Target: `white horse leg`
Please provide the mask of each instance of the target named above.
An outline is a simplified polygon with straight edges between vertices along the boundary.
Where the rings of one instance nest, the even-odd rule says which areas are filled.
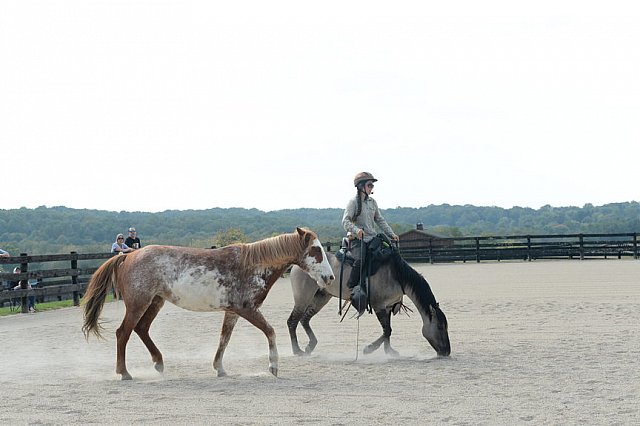
[[[218,348],[214,358],[213,367],[217,372],[219,377],[226,376],[226,373],[222,365],[222,359],[226,348],[230,339],[233,330],[238,319],[238,315],[236,313],[229,311],[225,311],[225,314],[221,331],[221,334]]]

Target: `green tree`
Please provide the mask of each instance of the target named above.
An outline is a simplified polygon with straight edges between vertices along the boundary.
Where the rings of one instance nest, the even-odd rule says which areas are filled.
[[[215,235],[214,239],[216,247],[222,247],[233,244],[238,243],[246,243],[248,240],[247,236],[245,235],[243,231],[237,228],[229,228],[229,229],[219,232]]]

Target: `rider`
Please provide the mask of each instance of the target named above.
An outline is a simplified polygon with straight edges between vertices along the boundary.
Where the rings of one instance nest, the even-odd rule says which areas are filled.
[[[399,237],[394,232],[380,213],[377,203],[371,196],[376,180],[370,172],[359,172],[354,179],[354,185],[357,189],[357,195],[349,201],[343,215],[342,223],[344,230],[354,235],[357,239],[352,242],[351,253],[356,260],[352,268],[347,286],[352,290],[352,303],[360,315],[365,311],[367,303],[366,290],[361,286],[360,270],[366,259],[368,245],[377,234],[375,224],[391,239],[398,241]],[[364,243],[364,251],[360,245]],[[365,258],[361,258],[363,253]]]

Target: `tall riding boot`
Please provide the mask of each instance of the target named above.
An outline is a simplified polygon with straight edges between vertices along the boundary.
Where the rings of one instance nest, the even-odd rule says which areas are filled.
[[[360,272],[361,266],[360,268],[361,263],[360,259],[356,259],[354,263],[352,268],[351,269],[347,285],[349,289],[352,289],[360,284]]]
[[[360,267],[360,260],[357,260],[351,270],[347,286],[352,290],[351,295],[351,301],[354,308],[358,311],[359,317],[363,314],[367,306],[367,296],[366,291],[360,281],[361,280]]]

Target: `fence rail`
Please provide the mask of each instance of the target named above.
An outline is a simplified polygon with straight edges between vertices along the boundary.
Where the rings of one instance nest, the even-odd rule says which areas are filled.
[[[95,272],[97,266],[79,268],[78,261],[93,261],[107,259],[115,255],[111,253],[104,253],[82,254],[72,252],[68,254],[31,255],[22,252],[19,256],[0,258],[0,266],[4,264],[11,265],[19,265],[21,273],[0,272],[0,280],[3,284],[0,293],[0,307],[7,302],[12,304],[19,300],[21,312],[28,313],[28,297],[34,296],[36,299],[55,298],[59,300],[72,297],[75,305],[79,305],[80,295],[85,290],[90,277]],[[69,262],[69,268],[59,268],[30,270],[30,265],[36,265],[50,262]],[[38,284],[35,288],[28,288],[28,280],[37,280]],[[20,289],[13,289],[18,282]]]
[[[555,259],[617,258],[628,257],[638,260],[638,233],[595,233],[593,234],[562,234],[487,236],[439,238],[426,238],[419,242],[411,241],[411,247],[404,247],[400,240],[400,252],[406,260],[414,262],[450,262],[518,260]],[[328,250],[339,248],[339,243],[329,242],[325,244]]]
[[[404,247],[400,241],[400,252],[405,259],[412,262],[450,262],[518,260],[529,261],[540,259],[558,259],[621,258],[626,257],[639,258],[638,245],[638,233],[634,233],[538,235],[522,235],[459,237],[426,239],[420,243],[411,242],[412,247]],[[13,301],[19,298],[22,312],[28,312],[28,296],[34,296],[40,299],[55,297],[59,299],[72,297],[75,305],[79,304],[80,296],[85,290],[90,277],[98,266],[89,266],[79,267],[78,262],[93,262],[113,257],[112,253],[81,254],[74,252],[68,254],[30,255],[21,252],[20,256],[0,258],[0,265],[19,265],[22,271],[19,275],[8,272],[0,273],[1,282],[22,282],[22,288],[14,291],[5,284],[0,292],[0,306],[9,301]],[[61,268],[29,268],[51,262],[69,262],[69,267]],[[328,251],[337,250],[341,244],[328,241],[325,245]],[[29,290],[26,283],[28,279],[35,279],[39,281],[37,287]]]

